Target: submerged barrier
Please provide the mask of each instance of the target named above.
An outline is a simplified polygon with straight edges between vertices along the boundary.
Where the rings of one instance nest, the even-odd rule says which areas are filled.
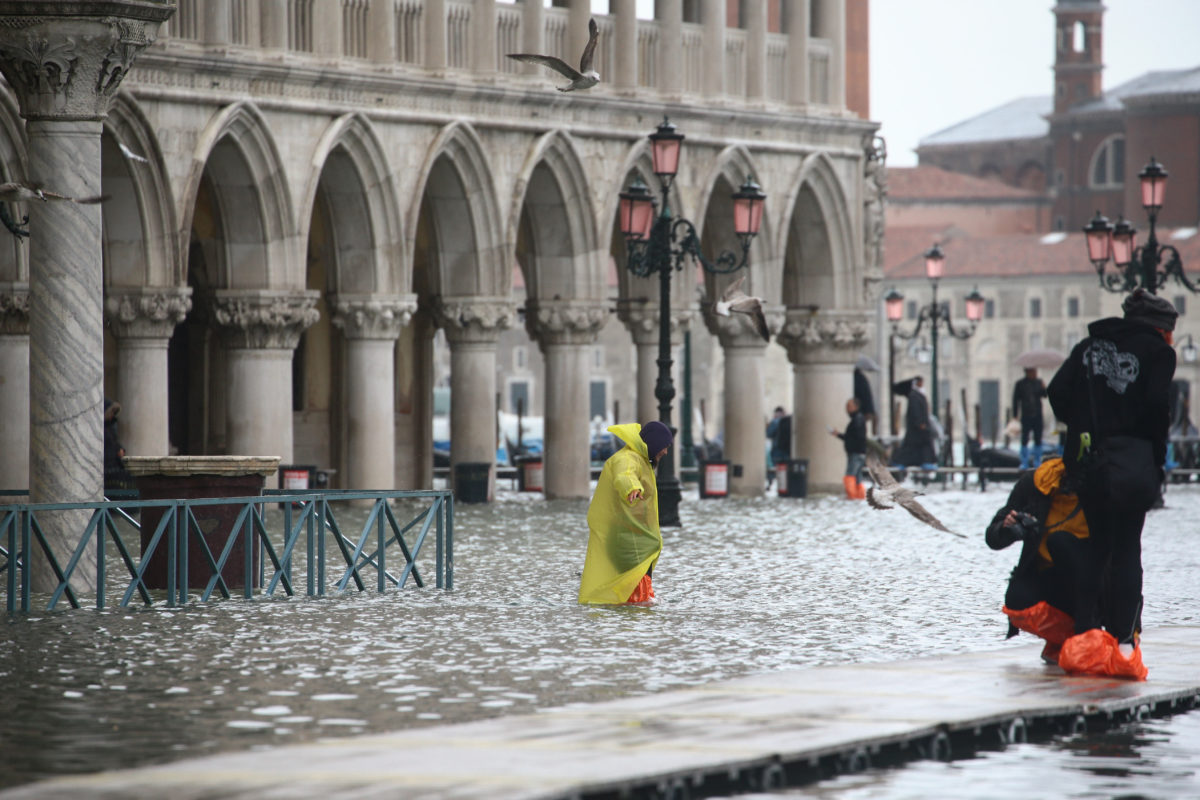
[[[418,587],[426,586],[417,562],[432,537],[435,587],[453,589],[453,497],[449,491],[329,491],[270,491],[254,497],[156,500],[112,500],[90,503],[0,505],[0,573],[7,611],[29,611],[32,605],[30,554],[57,580],[44,608],[53,611],[64,597],[73,609],[82,607],[81,598],[94,596],[96,609],[108,606],[109,583],[120,582],[118,606],[188,603],[195,588],[202,603],[217,593],[228,600],[238,588],[245,599],[296,594],[292,560],[304,559],[304,594],[314,597],[347,590],[352,580],[357,590],[404,588],[410,577]],[[58,514],[52,529],[62,528],[63,512],[77,512],[65,518],[80,520],[81,531],[67,545],[52,547],[43,524]],[[356,518],[366,511],[366,520],[352,530],[345,528],[351,507]],[[140,551],[135,559],[130,543],[139,538]],[[397,566],[388,570],[389,549]]]

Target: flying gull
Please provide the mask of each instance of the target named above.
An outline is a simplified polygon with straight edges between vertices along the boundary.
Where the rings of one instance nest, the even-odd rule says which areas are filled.
[[[103,202],[109,198],[105,195],[77,198],[67,196],[37,187],[15,182],[0,183],[0,201],[9,203],[34,200],[47,201],[66,201],[81,204],[95,204]]]
[[[770,341],[770,335],[762,308],[761,298],[751,297],[740,290],[746,276],[744,272],[736,281],[728,286],[713,307],[715,313],[722,316],[731,316],[731,312],[741,313],[749,316],[757,333],[766,341]]]
[[[589,38],[581,57],[578,71],[561,59],[553,56],[534,54],[508,54],[509,58],[523,62],[539,64],[551,68],[571,80],[566,86],[555,87],[561,92],[588,89],[600,82],[600,76],[593,68],[593,57],[598,38],[598,26],[594,19],[589,19]]]
[[[964,535],[950,530],[920,504],[915,498],[923,493],[901,487],[893,477],[889,469],[882,463],[874,452],[868,452],[866,460],[868,471],[875,484],[866,490],[866,499],[873,508],[887,510],[899,505],[919,520],[938,530],[952,534],[961,538],[968,538]]]
[[[122,154],[128,159],[132,161],[145,164],[149,164],[149,159],[136,153],[123,143],[117,143]]]

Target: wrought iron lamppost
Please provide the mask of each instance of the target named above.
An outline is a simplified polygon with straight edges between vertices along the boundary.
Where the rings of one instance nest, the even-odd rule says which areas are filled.
[[[750,177],[733,195],[734,227],[741,244],[741,257],[727,250],[710,262],[703,256],[694,225],[688,219],[673,216],[669,206],[669,190],[677,173],[683,136],[666,118],[650,136],[653,168],[661,187],[661,207],[656,217],[654,197],[639,177],[620,196],[619,223],[627,248],[627,269],[637,277],[659,276],[659,344],[655,392],[661,421],[671,428],[672,404],[675,390],[671,372],[670,315],[671,276],[690,259],[701,264],[706,271],[716,274],[732,273],[746,266],[751,242],[759,230],[766,196]],[[670,458],[659,465],[657,478],[660,526],[680,526],[678,507],[682,490]]]
[[[940,325],[944,324],[950,336],[960,340],[968,339],[973,335],[984,311],[985,300],[975,288],[966,297],[966,315],[969,324],[967,328],[955,328],[949,308],[939,304],[937,297],[938,282],[944,273],[945,256],[939,245],[935,243],[924,255],[926,274],[932,288],[932,302],[920,309],[915,328],[907,334],[898,328],[904,312],[904,296],[893,287],[884,298],[886,317],[891,324],[892,334],[910,341],[919,335],[926,322],[930,324],[931,364],[931,377],[932,381],[931,400],[932,413],[936,416],[939,412],[938,359],[939,355],[938,338]]]
[[[1086,236],[1088,255],[1097,272],[1101,286],[1111,292],[1130,292],[1140,287],[1153,294],[1171,277],[1194,293],[1199,290],[1186,277],[1181,259],[1175,246],[1158,244],[1155,231],[1157,213],[1163,207],[1167,172],[1153,157],[1138,175],[1140,182],[1142,204],[1147,213],[1149,224],[1147,243],[1135,248],[1136,229],[1122,217],[1113,225],[1099,211],[1083,230]],[[1110,256],[1116,268],[1116,272],[1105,272]]]

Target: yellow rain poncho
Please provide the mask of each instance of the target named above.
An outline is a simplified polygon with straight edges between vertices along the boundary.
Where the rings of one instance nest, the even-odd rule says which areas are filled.
[[[625,443],[624,447],[607,460],[602,470],[587,516],[590,533],[578,598],[580,604],[624,604],[661,554],[663,542],[659,527],[656,479],[646,445],[640,436],[641,426],[638,422],[611,426],[607,430]],[[634,489],[641,489],[644,498],[633,503],[627,500]]]

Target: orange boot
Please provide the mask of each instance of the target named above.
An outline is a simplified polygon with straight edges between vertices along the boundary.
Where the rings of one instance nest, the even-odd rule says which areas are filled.
[[[858,481],[856,477],[847,475],[843,477],[843,482],[846,498],[852,500],[860,500],[865,498],[865,487]]]

